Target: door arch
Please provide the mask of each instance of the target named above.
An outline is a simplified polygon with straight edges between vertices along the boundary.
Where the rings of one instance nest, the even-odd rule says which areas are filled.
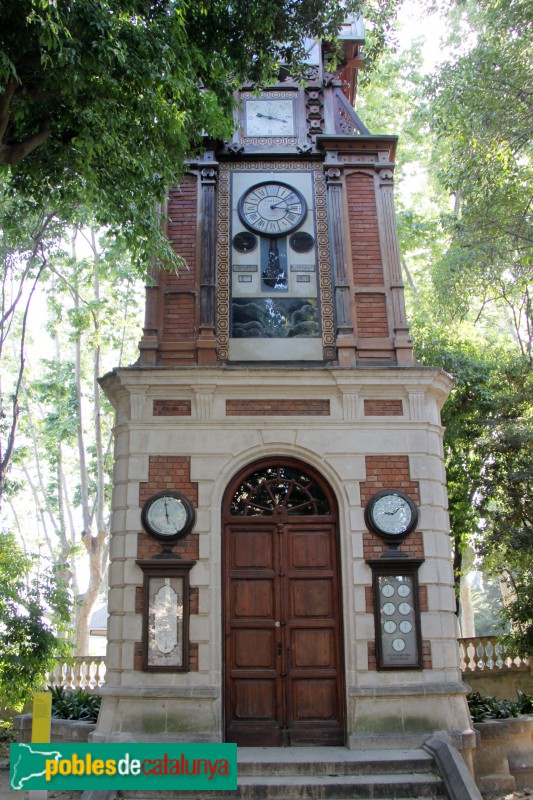
[[[294,459],[261,460],[241,471],[228,486],[223,503],[223,562],[225,655],[225,722],[226,740],[245,746],[316,745],[344,745],[344,673],[341,584],[336,501],[330,487],[314,469]]]

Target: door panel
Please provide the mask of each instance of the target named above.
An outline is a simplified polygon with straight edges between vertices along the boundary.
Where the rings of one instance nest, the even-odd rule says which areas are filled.
[[[268,619],[272,619],[274,607],[274,583],[272,579],[259,578],[255,581],[249,578],[234,581],[232,587],[232,616],[236,618],[248,618],[250,617]]]
[[[326,617],[330,617],[333,611],[332,607],[331,582],[329,579],[324,580],[320,579],[301,579],[292,582],[290,598],[291,604],[291,616],[297,618]]]
[[[338,574],[337,540],[335,524],[312,517],[294,517],[277,512],[275,520],[267,523],[264,517],[233,519],[225,526],[225,688],[226,740],[246,746],[278,746],[284,744],[344,744],[344,676],[343,672],[340,586]]]

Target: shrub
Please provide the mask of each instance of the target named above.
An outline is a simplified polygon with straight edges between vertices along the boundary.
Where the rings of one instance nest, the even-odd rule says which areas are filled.
[[[81,689],[74,690],[66,689],[60,685],[56,687],[50,687],[52,698],[52,717],[56,719],[73,720],[95,723],[97,720],[101,702],[101,697]]]
[[[518,691],[516,701],[505,699],[500,699],[490,696],[483,696],[478,692],[474,692],[467,695],[467,700],[470,712],[473,722],[482,722],[488,719],[502,719],[516,717],[522,714],[533,713],[533,697]]]

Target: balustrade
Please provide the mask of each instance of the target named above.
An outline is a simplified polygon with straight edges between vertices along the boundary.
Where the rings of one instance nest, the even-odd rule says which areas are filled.
[[[503,644],[497,641],[497,637],[486,636],[459,639],[460,659],[460,666],[464,675],[482,671],[494,674],[528,669],[529,661],[527,657],[511,657],[507,655]],[[105,682],[106,665],[105,658],[77,657],[70,662],[58,662],[54,668],[46,676],[47,684],[51,686],[62,686],[66,688],[75,689],[81,688],[89,691],[97,691]]]
[[[100,657],[76,657],[68,662],[58,662],[52,670],[46,674],[46,679],[47,685],[54,687],[59,686],[70,689],[83,689],[89,691],[97,691],[105,682],[105,674],[106,670],[105,659]]]
[[[482,671],[494,673],[507,671],[526,670],[529,664],[528,658],[517,656],[513,658],[506,654],[505,646],[494,636],[464,638],[459,640],[460,656],[460,666],[463,673],[467,675],[476,672]]]

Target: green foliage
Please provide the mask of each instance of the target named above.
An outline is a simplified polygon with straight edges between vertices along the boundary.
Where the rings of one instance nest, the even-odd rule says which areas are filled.
[[[498,627],[508,631],[507,646],[515,652],[533,652],[533,627],[531,505],[533,397],[531,390],[533,324],[531,293],[533,282],[533,196],[531,75],[533,71],[533,7],[524,0],[488,0],[460,2],[420,3],[427,13],[438,7],[449,23],[447,47],[451,57],[443,62],[431,80],[423,81],[418,43],[407,51],[384,57],[368,88],[364,87],[358,111],[373,133],[400,133],[398,153],[398,228],[416,358],[424,365],[441,367],[454,376],[457,382],[442,413],[445,430],[444,446],[457,587],[463,569],[462,556],[469,544],[476,550],[477,565],[489,579],[505,575],[510,589]]]
[[[37,560],[23,552],[12,534],[3,531],[0,535],[0,690],[5,703],[14,708],[20,708],[30,698],[32,691],[42,685],[45,673],[53,664],[58,657],[67,657],[70,651],[65,635],[70,618],[70,601],[68,591],[61,574],[50,570],[37,571]]]
[[[501,614],[503,603],[499,580],[483,576],[477,572],[471,584],[472,588],[471,597],[474,614],[476,636],[500,636],[509,631],[509,625],[502,619]]]
[[[0,720],[0,758],[9,758],[10,744],[17,742],[17,734],[13,727],[13,721],[8,721]]]
[[[465,319],[471,310],[482,311],[489,305],[503,309],[523,356],[532,361],[532,338],[531,287],[533,280],[533,146],[533,112],[531,102],[531,76],[533,69],[533,29],[530,3],[518,0],[510,4],[495,0],[479,3],[467,2],[456,6],[455,44],[470,39],[473,46],[460,48],[460,56],[442,65],[428,86],[431,124],[440,165],[440,180],[455,199],[455,210],[441,221],[449,245],[432,269],[433,282],[440,301],[454,319]]]
[[[4,744],[9,743],[16,742],[17,738],[16,730],[14,730],[12,721],[0,720],[0,746]]]
[[[506,576],[511,594],[500,613],[503,627],[509,630],[504,639],[510,652],[525,654],[533,651],[533,540],[531,534],[533,522],[533,378],[528,359],[495,342],[488,349],[485,337],[461,336],[457,328],[446,331],[439,327],[419,320],[419,327],[415,331],[416,353],[423,364],[440,366],[455,376],[456,384],[442,412],[445,427],[444,452],[447,473],[451,528],[456,549],[455,564],[457,582],[462,570],[461,553],[468,543],[474,547],[484,572],[493,577]]]
[[[522,714],[533,714],[533,696],[526,694],[517,689],[517,694],[518,702],[520,706],[520,710]]]
[[[73,690],[67,689],[61,686],[49,687],[52,697],[52,717],[57,719],[82,721],[96,724],[101,703],[101,697],[81,689]]]
[[[522,701],[513,701],[504,699],[500,699],[490,696],[482,696],[479,692],[474,692],[467,695],[467,700],[470,712],[473,722],[482,722],[488,719],[503,719],[517,717],[521,714],[526,712],[522,711]],[[523,704],[527,706],[531,698],[527,698],[527,702]],[[522,694],[522,698],[528,697]]]
[[[375,58],[384,47],[398,0],[369,0],[365,5],[354,0],[341,4],[333,0],[308,0],[304,3],[257,0],[215,1],[189,0],[142,3],[132,0],[96,3],[91,0],[51,3],[34,0],[7,0],[2,11],[2,47],[0,54],[0,164],[5,164],[3,179],[6,193],[27,210],[47,208],[69,225],[87,221],[89,212],[96,223],[122,235],[143,271],[156,259],[176,265],[176,258],[164,235],[157,203],[163,200],[168,186],[180,180],[187,158],[194,157],[205,135],[215,139],[229,139],[233,131],[234,90],[246,83],[258,86],[271,82],[284,62],[296,77],[302,74],[306,36],[334,41],[345,15],[364,5],[375,31],[369,58]]]

